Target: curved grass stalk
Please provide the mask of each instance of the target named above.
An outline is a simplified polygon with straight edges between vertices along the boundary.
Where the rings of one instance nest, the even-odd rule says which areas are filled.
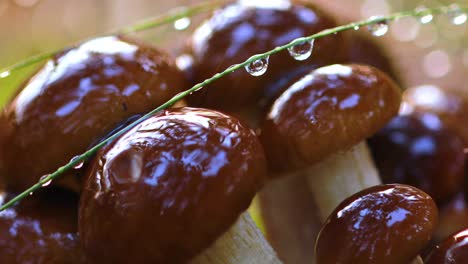
[[[135,24],[111,31],[107,33],[92,37],[94,38],[100,36],[113,35],[125,35],[142,31],[172,23],[184,17],[191,17],[214,9],[223,1],[217,0],[213,1],[207,1],[191,6],[175,8],[169,11],[164,15],[151,18],[135,23]],[[63,51],[66,47],[62,49],[44,52],[26,59],[17,63],[2,69],[0,69],[0,79],[8,76],[14,72],[24,68],[41,62]],[[79,43],[87,41],[85,39]]]
[[[369,19],[351,23],[322,31],[312,35],[295,39],[287,44],[280,46],[261,54],[256,54],[243,62],[231,66],[222,72],[218,73],[187,90],[176,95],[168,101],[143,116],[137,120],[101,142],[81,155],[77,156],[68,163],[49,175],[41,178],[38,182],[0,207],[0,212],[8,208],[42,187],[44,185],[46,185],[67,171],[90,158],[103,146],[119,137],[156,113],[169,107],[190,94],[197,91],[228,74],[238,70],[244,70],[245,67],[258,60],[263,59],[297,45],[320,38],[348,30],[352,30],[358,27],[368,26],[376,24],[395,20],[406,17],[420,17],[429,14],[437,15],[438,14],[446,14],[453,11],[453,6],[442,6],[434,8],[428,8],[424,10],[417,9],[403,12],[396,13],[386,16],[374,17]],[[468,12],[468,7],[458,7],[457,10],[461,12]]]

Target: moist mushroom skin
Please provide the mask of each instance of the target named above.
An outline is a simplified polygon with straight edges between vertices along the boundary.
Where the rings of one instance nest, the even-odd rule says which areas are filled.
[[[393,184],[376,186],[366,189],[346,199],[334,210],[325,223],[317,239],[316,250],[317,264],[345,263],[364,264],[380,263],[378,264],[410,263],[430,240],[432,232],[437,223],[437,208],[430,196],[417,188],[405,185]]]
[[[77,218],[78,200],[75,194],[64,192],[65,191],[47,189],[28,197],[19,204],[0,213],[0,262],[13,264],[34,263],[42,264],[79,263],[84,263],[84,257],[79,247],[77,232]],[[2,192],[0,195],[2,202],[10,199],[14,197],[13,193]]]
[[[429,112],[437,114],[448,126],[462,137],[465,143],[465,146],[468,146],[468,97],[460,92],[450,91],[434,85],[421,85],[406,90],[403,94],[403,101],[401,111],[406,114],[413,112]]]
[[[369,142],[375,161],[384,183],[402,183],[415,186],[425,191],[438,202],[447,201],[460,190],[463,183],[464,173],[464,143],[462,139],[447,127],[441,118],[434,114],[426,112],[415,112],[408,115],[402,115],[394,118],[381,130],[372,137]]]
[[[454,234],[435,247],[426,259],[424,263],[429,264],[447,264],[466,263],[468,256],[468,229],[464,229]]]
[[[42,175],[49,173],[68,162],[75,155],[84,151],[93,143],[111,130],[123,120],[134,115],[144,113],[163,103],[183,89],[185,85],[184,77],[168,55],[148,45],[122,37],[109,36],[91,40],[61,53],[51,59],[21,87],[19,94],[5,107],[2,120],[8,131],[1,147],[0,174],[6,176],[8,186],[16,190],[22,190],[37,182]]]
[[[213,16],[195,31],[190,42],[190,52],[194,59],[193,67],[189,70],[193,72],[194,82],[199,82],[232,65],[244,61],[254,54],[264,52],[277,46],[285,44],[297,38],[313,34],[323,30],[337,26],[335,20],[309,3],[282,1],[271,3],[267,1],[239,1],[216,11]],[[235,112],[244,107],[254,105],[268,94],[268,85],[275,83],[285,75],[289,75],[302,67],[310,69],[321,66],[345,61],[347,44],[342,34],[330,36],[315,41],[312,54],[308,60],[299,62],[295,60],[285,51],[275,55],[270,58],[267,72],[260,77],[254,77],[240,69],[187,98],[192,105],[217,109],[230,112]]]
[[[376,132],[397,113],[400,100],[400,92],[395,83],[382,72],[372,67],[359,65],[332,65],[315,70],[305,75],[298,81],[292,85],[276,100],[264,122],[261,137],[270,166],[273,171],[282,172],[289,170],[302,169],[325,158],[330,154],[342,150],[347,150]]]
[[[115,263],[142,262],[165,263],[185,263],[208,247],[234,224],[240,214],[248,208],[253,197],[265,181],[266,167],[263,150],[254,132],[241,124],[238,120],[211,110],[188,108],[180,109],[163,111],[150,118],[99,151],[87,175],[87,181],[81,199],[79,229],[85,251],[92,261],[105,261]]]

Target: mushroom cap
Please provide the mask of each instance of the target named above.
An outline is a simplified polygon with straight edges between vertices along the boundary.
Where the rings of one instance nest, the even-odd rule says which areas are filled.
[[[317,239],[316,250],[317,264],[341,263],[366,264],[381,264],[410,263],[430,240],[432,232],[436,225],[438,213],[436,205],[429,195],[414,187],[397,184],[375,186],[359,192],[344,200],[327,219]]]
[[[454,233],[464,228],[468,228],[468,205],[464,197],[464,193],[460,192],[455,195],[450,201],[443,205],[439,205],[439,222],[436,230],[433,235],[433,241],[437,242],[441,242]]]
[[[262,127],[261,140],[265,148],[268,161],[272,170],[277,172],[308,167],[335,152],[345,150],[368,138],[386,124],[398,111],[400,100],[400,90],[392,80],[381,71],[369,66],[355,65],[330,65],[310,72],[293,84],[276,100],[268,114]]]
[[[109,263],[184,263],[205,249],[233,225],[241,213],[245,211],[256,193],[263,184],[266,176],[266,163],[262,148],[254,132],[244,126],[236,119],[211,110],[190,108],[163,111],[150,118],[99,151],[90,168],[81,199],[79,229],[85,252],[91,260]]]
[[[454,263],[452,264],[461,263],[459,264],[465,263],[468,259],[468,229],[465,229],[454,234],[445,240],[440,244],[436,246],[426,259],[424,263],[429,264],[447,264]]]
[[[442,118],[446,124],[463,138],[466,146],[468,146],[468,98],[467,96],[455,91],[450,91],[434,85],[421,85],[405,90],[403,94],[403,100],[401,110],[403,114],[414,112],[431,112],[436,114]]]
[[[441,118],[434,114],[426,112],[415,112],[408,115],[397,116],[371,138],[369,142],[375,162],[384,183],[402,183],[412,185],[425,191],[439,203],[448,200],[462,188],[464,176],[464,142],[461,138],[447,127]]]
[[[265,52],[278,46],[283,45],[297,38],[313,34],[323,30],[337,26],[333,18],[309,3],[305,3],[285,1],[247,1],[243,0],[228,5],[221,9],[216,11],[213,16],[196,30],[191,38],[189,51],[193,57],[193,65],[189,69],[195,82],[200,82],[223,70],[234,64],[242,62],[254,54]],[[261,76],[254,77],[243,70],[238,70],[208,86],[204,89],[194,94],[187,99],[191,105],[212,108],[230,112],[234,112],[250,105],[256,105],[269,91],[268,85],[275,83],[284,76],[288,76],[299,68],[304,67],[309,69],[334,63],[345,62],[347,43],[342,34],[338,34],[315,40],[311,57],[305,61],[296,61],[285,51],[270,57],[267,72]]]
[[[165,102],[184,88],[184,78],[168,55],[152,47],[126,38],[110,36],[91,40],[61,53],[51,59],[34,75],[24,85],[19,93],[5,109],[3,119],[9,131],[0,150],[4,155],[0,154],[0,175],[7,177],[7,185],[16,190],[22,190],[37,182],[41,176],[51,172],[91,146],[99,138],[110,131],[123,120],[137,114],[144,113]]]
[[[79,246],[77,235],[77,228],[78,198],[75,194],[53,189],[54,190],[47,189],[28,197],[19,204],[0,213],[0,259],[1,263],[9,263],[13,264],[28,263],[48,264],[71,263],[84,263],[84,259]],[[15,197],[13,193],[1,192],[0,196],[1,204],[8,199]]]

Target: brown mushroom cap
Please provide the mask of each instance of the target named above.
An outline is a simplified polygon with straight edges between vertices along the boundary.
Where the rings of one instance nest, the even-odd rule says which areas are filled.
[[[78,198],[73,194],[58,190],[52,190],[48,189],[30,196],[14,207],[6,210],[0,213],[0,262],[12,264],[35,263],[41,264],[80,263],[85,263],[79,245],[77,237],[77,228]],[[2,192],[0,196],[2,203],[7,199],[14,198],[13,194]]]
[[[395,117],[368,141],[376,164],[384,183],[402,183],[412,185],[425,191],[439,203],[448,200],[462,188],[464,176],[464,143],[462,138],[448,128],[440,117],[434,114],[426,112],[413,112],[415,113]]]
[[[454,233],[464,228],[468,228],[468,205],[465,200],[463,192],[460,192],[453,197],[450,201],[445,204],[439,206],[439,221],[437,228],[434,233],[433,238],[434,241],[439,242],[443,241],[449,236]]]
[[[275,102],[265,120],[261,137],[269,163],[273,170],[281,171],[304,168],[324,158],[328,155],[351,147],[375,133],[389,121],[398,111],[400,100],[400,91],[394,82],[382,72],[370,66],[352,65],[332,65],[317,69],[305,75],[298,81],[290,86]]]
[[[163,103],[184,88],[184,78],[169,56],[147,45],[125,38],[112,36],[94,39],[61,53],[50,60],[24,85],[18,95],[5,109],[4,117],[9,133],[0,149],[2,161],[0,161],[0,175],[7,177],[7,184],[11,187],[22,190],[37,182],[40,177],[67,163],[71,158],[89,148],[92,143],[110,131],[121,121],[136,114],[144,113]]]
[[[346,263],[361,264],[381,264],[410,263],[430,240],[432,232],[437,223],[437,208],[430,196],[417,188],[405,185],[393,184],[371,187],[353,195],[342,202],[327,219],[317,239],[316,250],[317,264]]]
[[[436,246],[426,259],[424,263],[429,264],[462,264],[467,262],[468,258],[468,228],[455,234],[448,238],[440,244]]]
[[[262,148],[254,132],[241,124],[238,120],[211,110],[188,108],[163,111],[150,118],[99,151],[87,175],[87,182],[81,197],[79,229],[85,252],[92,261],[111,263],[184,263],[205,249],[231,227],[241,213],[245,211],[266,177],[266,163]]]
[[[402,112],[407,113],[415,111],[430,112],[434,113],[441,117],[445,122],[463,138],[466,146],[468,146],[468,97],[458,92],[450,91],[434,85],[421,85],[406,90],[403,94]]]
[[[296,38],[313,34],[323,30],[337,26],[333,19],[310,3],[292,3],[288,1],[239,1],[216,11],[213,16],[196,30],[191,39],[191,51],[194,61],[191,71],[195,82],[199,82],[232,65],[244,61],[254,54],[268,51],[277,46],[285,44]],[[345,61],[347,44],[342,34],[318,39],[314,44],[312,56],[305,61],[300,62],[293,59],[287,51],[271,56],[267,72],[263,76],[253,77],[243,70],[239,70],[215,82],[187,99],[192,104],[196,106],[207,107],[231,112],[235,112],[245,107],[256,103],[268,93],[268,85],[273,84],[286,75],[291,75],[301,67],[312,68]]]

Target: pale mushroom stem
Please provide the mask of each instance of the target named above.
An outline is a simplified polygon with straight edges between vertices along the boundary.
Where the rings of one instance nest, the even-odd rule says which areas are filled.
[[[320,216],[323,222],[343,200],[357,192],[369,187],[381,184],[381,181],[371,156],[366,142],[363,141],[350,149],[345,151],[333,154],[307,170],[309,186],[312,192],[319,211]]]
[[[424,263],[421,257],[419,256],[415,258],[410,264],[422,264]]]
[[[278,258],[276,254],[254,222],[253,221],[248,213],[244,213],[239,218],[235,225],[223,235],[209,248],[190,262],[192,264],[248,264],[252,263],[263,264],[280,264],[282,263]]]

